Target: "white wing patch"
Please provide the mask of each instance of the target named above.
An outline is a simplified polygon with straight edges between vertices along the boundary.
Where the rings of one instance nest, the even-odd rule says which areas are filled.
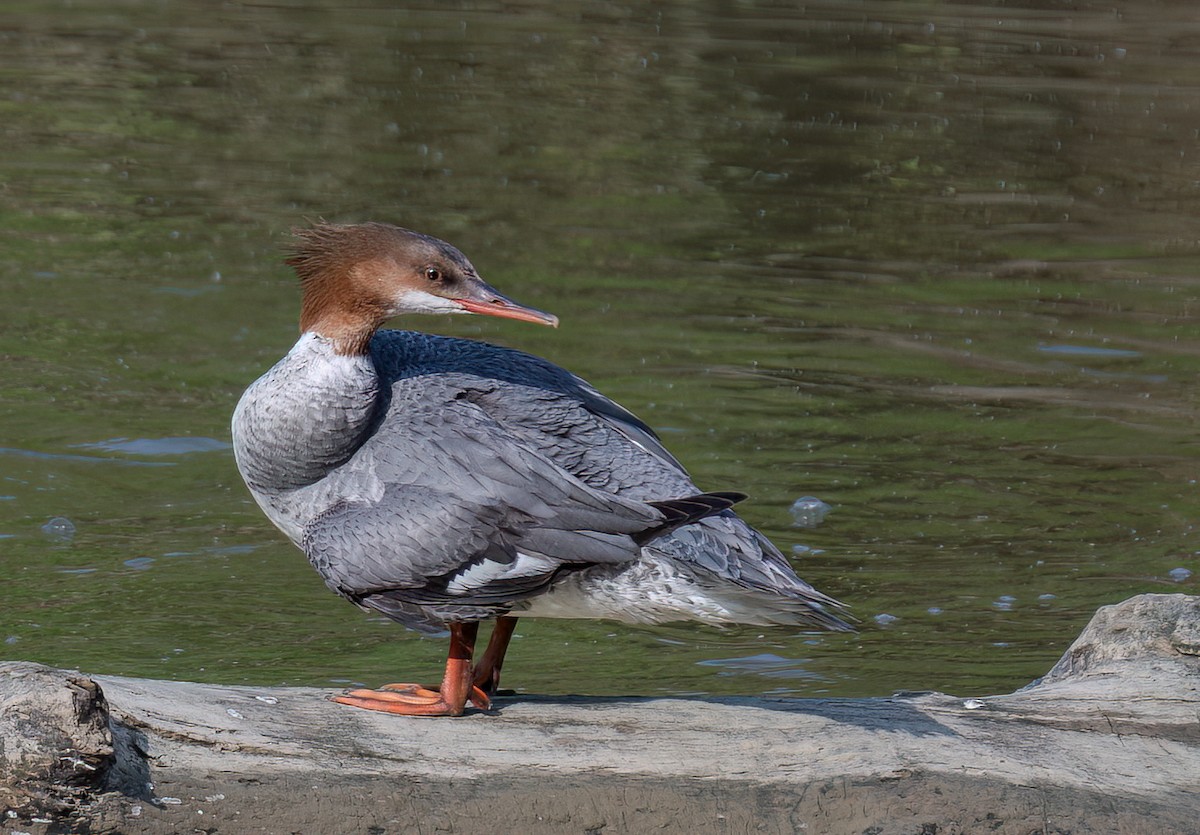
[[[516,560],[506,564],[485,560],[478,564],[469,566],[446,585],[447,593],[458,595],[466,595],[492,584],[523,577],[551,574],[562,564],[558,561],[545,557],[518,552]]]

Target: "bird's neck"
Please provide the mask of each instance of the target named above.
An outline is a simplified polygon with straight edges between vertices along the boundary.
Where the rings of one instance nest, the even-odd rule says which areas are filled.
[[[323,303],[317,304],[312,294],[306,294],[301,310],[300,327],[302,335],[313,334],[327,340],[335,355],[345,357],[362,357],[368,354],[371,339],[384,320],[377,315],[368,315],[370,311],[359,311]]]
[[[335,340],[305,332],[290,352],[248,389],[235,410],[233,429],[235,457],[248,485],[265,492],[280,492],[314,483],[351,457],[369,434],[375,418],[380,386],[378,375],[369,354],[341,354]]]

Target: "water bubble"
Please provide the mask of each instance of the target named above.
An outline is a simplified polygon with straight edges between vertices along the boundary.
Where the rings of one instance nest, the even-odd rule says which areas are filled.
[[[873,618],[876,623],[881,626],[888,626],[899,620],[899,617],[886,613],[880,613]]]
[[[817,498],[810,496],[804,496],[796,500],[791,507],[790,511],[793,517],[795,526],[806,528],[812,528],[822,524],[826,515],[833,509],[830,505]]]
[[[929,607],[926,612],[931,615],[938,615],[942,614],[943,610],[939,607]]]
[[[1051,600],[1056,599],[1057,595],[1050,593],[1046,593],[1039,595],[1038,600],[1047,601]]]
[[[70,541],[74,536],[76,532],[76,527],[70,520],[64,517],[54,517],[40,527],[43,534],[52,539],[63,541]]]
[[[1182,567],[1178,567],[1168,571],[1168,575],[1174,582],[1183,582],[1192,576],[1193,572],[1186,568]]]
[[[999,610],[1007,611],[1012,609],[1013,605],[1016,601],[1016,598],[1010,595],[1002,595],[997,600],[992,603],[993,607]]]

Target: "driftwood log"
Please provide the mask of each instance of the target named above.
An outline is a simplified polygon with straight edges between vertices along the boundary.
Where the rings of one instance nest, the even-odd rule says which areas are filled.
[[[179,833],[621,833],[671,832],[728,833],[1200,833],[1200,596],[1142,595],[1101,610],[1054,668],[1040,680],[1012,694],[970,700],[932,692],[871,699],[658,699],[514,697],[501,702],[498,715],[432,720],[387,716],[328,704],[325,689],[236,687],[87,675],[20,662],[0,663],[0,834],[61,832]]]

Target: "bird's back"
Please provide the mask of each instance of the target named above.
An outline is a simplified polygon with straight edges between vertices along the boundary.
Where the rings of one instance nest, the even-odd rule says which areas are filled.
[[[529,455],[526,463],[547,462],[563,474],[598,490],[642,502],[677,498],[700,492],[686,471],[664,447],[647,424],[570,372],[534,355],[479,342],[404,331],[380,331],[370,346],[386,398],[380,430],[383,442],[410,450],[420,445],[424,451],[399,464],[403,473],[382,467],[382,478],[424,479],[439,457],[429,447],[455,443],[456,433],[472,432],[469,415],[486,415],[487,426],[480,433],[503,431],[506,451],[514,444]],[[799,578],[779,550],[730,510],[681,528],[646,545],[637,564],[623,566],[608,564],[566,575],[551,594],[523,603],[533,615],[581,617],[596,616],[650,622],[693,618],[713,622],[809,624],[831,629],[849,628],[831,612],[839,605]],[[453,482],[469,493],[471,480],[482,476],[459,467],[453,472],[437,471],[433,482]],[[439,432],[439,416],[426,411],[438,408],[447,425]],[[414,425],[412,415],[426,412]]]
[[[381,389],[389,399],[384,408],[388,415],[399,416],[435,403],[456,403],[483,411],[513,439],[590,486],[644,502],[687,495],[698,491],[688,474],[640,419],[561,367],[530,354],[481,342],[405,331],[379,331],[371,343],[371,355],[380,376]]]

